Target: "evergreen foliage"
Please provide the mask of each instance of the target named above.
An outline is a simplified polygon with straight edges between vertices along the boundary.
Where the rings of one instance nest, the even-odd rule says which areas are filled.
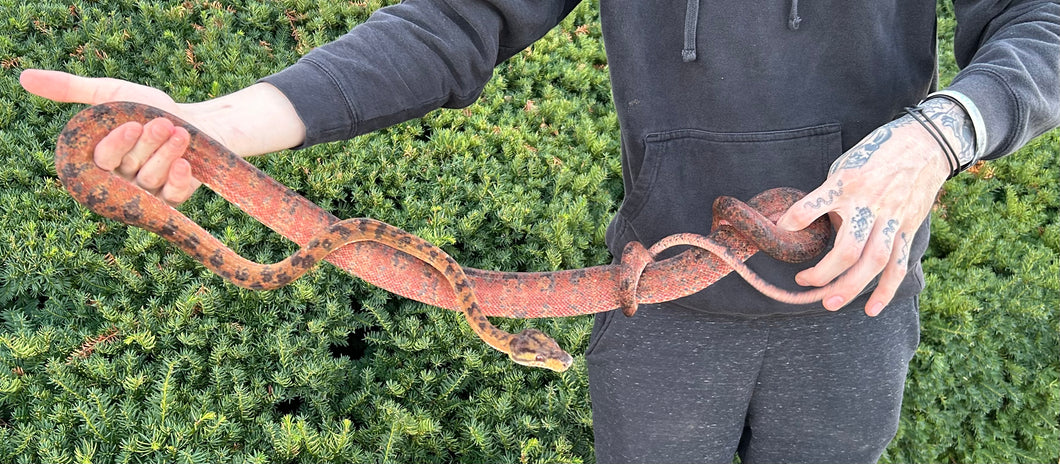
[[[154,235],[99,218],[71,200],[54,176],[53,150],[59,129],[79,108],[28,96],[16,83],[20,70],[35,67],[126,79],[163,88],[179,101],[195,101],[231,92],[295,61],[299,55],[338,36],[382,5],[379,1],[257,0],[0,0],[0,296],[0,462],[593,462],[591,420],[584,362],[561,374],[516,366],[477,340],[458,314],[397,298],[325,265],[288,287],[270,292],[248,292],[226,283]],[[255,159],[264,170],[340,217],[374,217],[400,226],[441,246],[466,265],[488,269],[531,271],[581,267],[609,262],[603,231],[621,196],[620,155],[595,2],[587,1],[546,38],[502,65],[478,102],[466,109],[437,111],[421,119],[349,141]],[[922,345],[911,367],[899,435],[884,458],[888,462],[1047,462],[1060,455],[1058,360],[1060,245],[1060,136],[1054,131],[1011,158],[988,164],[947,184],[934,218],[935,240],[925,263],[929,285],[922,300]],[[205,190],[181,207],[186,214],[251,259],[268,263],[288,255],[295,247]],[[496,320],[503,329],[542,328],[575,354],[585,350],[592,319],[583,317],[560,320]],[[940,31],[952,29],[951,14],[944,8]]]

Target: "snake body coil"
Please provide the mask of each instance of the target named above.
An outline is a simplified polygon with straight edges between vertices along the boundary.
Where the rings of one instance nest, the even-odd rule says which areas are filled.
[[[542,332],[530,328],[516,335],[495,328],[485,316],[528,318],[573,316],[620,308],[631,316],[639,304],[673,300],[700,291],[735,269],[751,284],[770,297],[794,304],[820,300],[827,288],[798,294],[770,286],[742,263],[761,248],[776,258],[798,263],[823,251],[831,229],[823,218],[803,232],[779,232],[771,222],[804,194],[793,189],[773,189],[753,198],[748,205],[728,197],[720,197],[714,206],[714,232],[709,236],[680,234],[665,238],[647,250],[637,242],[628,245],[620,264],[554,272],[512,273],[463,268],[440,248],[397,227],[369,218],[340,220],[270,177],[184,121],[157,108],[129,102],[115,102],[89,107],[72,118],[58,138],[55,167],[64,185],[75,199],[100,215],[156,233],[232,283],[245,288],[262,290],[287,285],[324,259],[365,280],[400,295],[433,305],[462,311],[475,333],[489,345],[507,354],[515,363],[564,371],[574,359]],[[279,264],[260,264],[244,259],[174,208],[116,175],[95,166],[92,150],[108,132],[128,121],[144,122],[162,116],[187,129],[192,136],[186,156],[197,179],[277,232],[303,247]],[[696,248],[656,262],[653,258],[667,248],[688,245]]]

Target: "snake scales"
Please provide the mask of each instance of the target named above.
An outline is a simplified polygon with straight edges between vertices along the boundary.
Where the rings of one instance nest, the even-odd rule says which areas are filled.
[[[635,313],[638,304],[668,301],[696,293],[734,270],[766,295],[788,303],[807,303],[821,300],[828,287],[799,293],[786,291],[768,284],[742,263],[760,249],[777,258],[793,262],[807,260],[823,251],[831,229],[823,217],[803,232],[781,232],[771,222],[804,194],[789,188],[771,189],[745,203],[723,196],[714,203],[714,222],[711,235],[679,234],[664,238],[647,250],[636,241],[627,245],[619,264],[564,271],[524,273],[488,271],[461,267],[439,247],[389,224],[366,218],[340,220],[270,177],[184,121],[157,108],[129,102],[114,102],[88,107],[72,118],[59,136],[56,151],[56,169],[64,185],[76,200],[100,215],[157,233],[230,282],[249,289],[271,289],[287,284],[323,260],[388,291],[435,306],[462,311],[475,333],[489,345],[507,354],[515,363],[564,371],[574,359],[543,333],[532,328],[513,335],[493,327],[486,316],[525,318],[574,316],[622,308],[626,316]],[[98,168],[93,161],[94,146],[111,130],[128,121],[145,122],[161,116],[188,130],[192,137],[186,155],[195,178],[266,225],[303,247],[282,262],[263,265],[244,259],[174,208],[116,175]],[[694,247],[666,260],[654,261],[654,256],[675,245]]]

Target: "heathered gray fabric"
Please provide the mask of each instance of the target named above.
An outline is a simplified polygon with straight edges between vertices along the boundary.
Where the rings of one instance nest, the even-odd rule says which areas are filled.
[[[916,299],[892,302],[876,319],[866,316],[860,307],[848,307],[838,312],[796,317],[786,316],[752,319],[712,315],[672,305],[643,306],[631,319],[616,311],[598,315],[587,357],[598,463],[730,463],[738,450],[744,463],[874,463],[896,434],[907,367],[920,340]]]

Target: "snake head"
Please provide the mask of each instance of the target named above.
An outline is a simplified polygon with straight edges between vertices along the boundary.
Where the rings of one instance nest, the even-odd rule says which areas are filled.
[[[540,367],[559,372],[567,370],[573,362],[572,356],[559,347],[558,343],[541,331],[534,329],[526,329],[514,336],[509,345],[510,349],[508,353],[512,361],[518,364],[534,367]]]

